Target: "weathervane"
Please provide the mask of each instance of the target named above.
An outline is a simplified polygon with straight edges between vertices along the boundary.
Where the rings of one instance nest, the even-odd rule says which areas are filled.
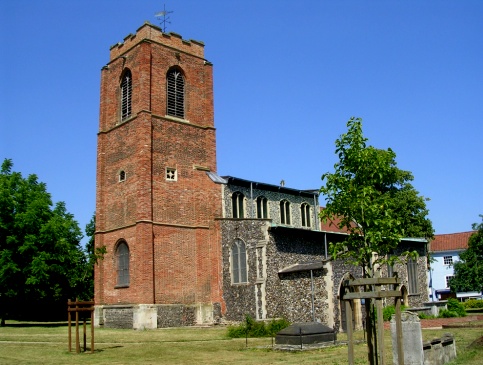
[[[164,4],[163,6],[163,11],[161,11],[155,14],[155,16],[159,21],[160,19],[160,25],[161,23],[163,33],[167,32],[166,31],[166,24],[170,24],[172,23],[168,20],[170,19],[168,15],[169,14],[173,13],[173,11],[166,11],[165,6]]]

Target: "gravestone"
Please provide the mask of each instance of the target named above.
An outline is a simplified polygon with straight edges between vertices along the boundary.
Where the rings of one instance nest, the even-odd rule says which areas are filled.
[[[405,311],[401,313],[402,325],[402,345],[404,357],[404,365],[424,365],[424,360],[423,343],[422,339],[421,324],[418,315],[409,311]],[[393,354],[393,365],[398,365],[397,340],[395,315],[393,315],[391,319],[391,331]]]

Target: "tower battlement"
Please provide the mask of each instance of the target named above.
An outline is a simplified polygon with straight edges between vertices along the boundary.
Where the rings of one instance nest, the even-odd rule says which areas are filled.
[[[200,58],[204,58],[204,42],[193,40],[184,40],[181,35],[173,32],[167,33],[163,33],[160,28],[146,21],[141,27],[137,29],[136,33],[127,35],[122,42],[118,42],[110,47],[110,59],[111,61],[121,56],[134,46],[143,41],[150,41],[155,42]]]

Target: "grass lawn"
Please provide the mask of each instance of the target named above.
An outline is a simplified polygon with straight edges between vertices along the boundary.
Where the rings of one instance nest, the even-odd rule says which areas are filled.
[[[244,339],[231,339],[226,336],[226,328],[219,327],[207,328],[181,328],[138,331],[131,330],[95,329],[95,354],[85,353],[79,354],[68,352],[68,337],[66,325],[30,324],[7,321],[7,327],[0,327],[0,364],[106,364],[234,364],[327,364],[332,365],[347,364],[347,347],[343,346],[300,352],[284,352],[271,350],[271,338],[255,339],[248,339],[248,349]],[[426,341],[440,336],[446,332],[454,333],[456,340],[458,357],[453,364],[479,365],[483,356],[483,344],[473,348],[467,348],[472,342],[483,335],[483,328],[453,328],[449,330],[423,330],[423,337]],[[366,344],[360,344],[355,346],[356,354],[356,364],[366,364]],[[390,331],[385,331],[385,337],[387,364],[392,365],[392,355]],[[88,325],[87,334],[87,342],[90,347],[90,330]],[[338,340],[345,340],[345,334],[338,334]],[[356,336],[361,340],[364,334],[357,331]],[[73,342],[76,334],[72,330]]]

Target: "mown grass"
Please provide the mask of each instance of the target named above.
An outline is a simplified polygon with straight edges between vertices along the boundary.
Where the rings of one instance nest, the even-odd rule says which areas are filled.
[[[272,338],[248,339],[248,348],[244,338],[238,339],[227,338],[227,329],[222,327],[206,328],[182,328],[139,331],[129,330],[95,329],[95,353],[68,353],[67,326],[48,326],[44,325],[24,326],[7,321],[7,327],[0,328],[0,364],[7,364],[112,364],[229,364],[320,364],[338,365],[347,364],[347,347],[341,346],[301,352],[284,352],[271,350]],[[423,330],[423,338],[427,340],[439,337],[446,332],[454,333],[457,343],[458,358],[454,364],[476,365],[481,363],[483,352],[481,347],[468,349],[468,345],[483,335],[481,328],[459,329],[449,330]],[[366,364],[366,344],[359,344],[355,346],[356,354],[356,364]],[[390,331],[386,331],[385,338],[387,364],[392,364],[392,356]],[[362,340],[363,332],[356,332],[356,337]],[[338,334],[338,340],[345,340],[345,334]],[[87,341],[89,346],[89,335]]]

